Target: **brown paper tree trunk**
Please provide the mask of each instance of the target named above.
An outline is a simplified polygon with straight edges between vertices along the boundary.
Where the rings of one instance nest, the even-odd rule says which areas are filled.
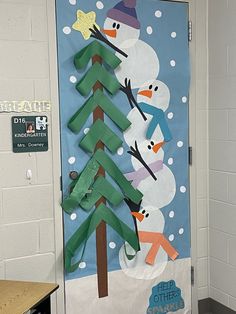
[[[108,296],[108,279],[107,256],[107,241],[106,228],[106,224],[103,220],[99,225],[96,230],[96,245],[97,267],[98,293],[100,298]],[[93,122],[99,119],[104,121],[104,114],[101,108],[98,106],[93,113]],[[101,83],[97,82],[93,88],[93,93],[98,89],[103,90]],[[93,64],[97,62],[102,63],[102,58],[98,56],[94,56],[92,59]],[[104,169],[100,166],[97,176],[104,176],[105,178],[105,173]],[[105,198],[101,197],[96,204],[96,209],[101,203],[105,204],[106,202]],[[100,140],[96,145],[96,149],[104,149],[104,145]]]

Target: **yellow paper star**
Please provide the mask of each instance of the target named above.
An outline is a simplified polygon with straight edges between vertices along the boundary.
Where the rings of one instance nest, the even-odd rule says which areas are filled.
[[[93,28],[94,24],[99,30],[100,28],[96,23],[96,13],[93,11],[86,13],[80,10],[78,10],[77,13],[77,18],[76,22],[72,25],[72,28],[80,32],[82,32],[81,33],[85,40],[87,40],[90,38],[91,34],[90,28]]]

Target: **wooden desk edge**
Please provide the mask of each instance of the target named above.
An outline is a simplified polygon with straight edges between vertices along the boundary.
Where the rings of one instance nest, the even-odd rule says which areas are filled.
[[[35,287],[41,288],[41,292],[40,292],[38,297],[36,296],[35,300],[27,305],[25,307],[23,312],[19,312],[19,314],[22,313],[22,314],[32,309],[37,306],[46,299],[59,288],[59,285],[55,283],[30,282],[22,281],[4,280],[0,280],[0,290],[1,288],[4,290],[8,289],[8,292],[5,294],[11,294],[11,285],[14,292],[14,288],[19,290],[26,287],[30,289],[30,286]],[[46,292],[42,291],[42,288],[45,288]],[[8,299],[6,296],[6,300]],[[0,309],[0,313],[2,313],[1,311]],[[21,287],[23,288],[18,288]]]

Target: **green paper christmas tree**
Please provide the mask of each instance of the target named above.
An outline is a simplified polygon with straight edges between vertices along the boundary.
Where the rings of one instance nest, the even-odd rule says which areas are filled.
[[[84,105],[79,108],[69,122],[68,126],[72,132],[79,133],[82,129],[89,116],[93,114],[93,124],[88,132],[78,145],[92,157],[77,178],[70,184],[70,195],[64,199],[62,206],[66,213],[71,214],[74,208],[79,208],[86,211],[91,211],[90,215],[80,226],[68,241],[65,250],[65,265],[66,271],[71,272],[76,270],[83,257],[83,252],[79,261],[72,265],[72,259],[75,255],[77,250],[84,245],[84,252],[86,242],[92,233],[96,232],[97,273],[98,277],[98,285],[99,297],[104,297],[108,295],[107,262],[107,252],[106,223],[112,228],[137,252],[139,248],[139,243],[137,234],[122,221],[120,220],[109,206],[118,206],[126,198],[139,205],[143,195],[137,190],[132,187],[131,183],[127,180],[108,154],[104,151],[105,146],[113,155],[122,144],[122,140],[104,123],[104,113],[119,127],[121,131],[125,131],[130,125],[129,121],[126,117],[112,102],[104,92],[104,87],[112,96],[119,91],[120,85],[116,78],[104,67],[104,63],[113,70],[121,63],[120,59],[108,49],[96,41],[94,41],[76,54],[74,61],[76,69],[80,70],[86,67],[92,59],[92,65],[85,75],[76,86],[76,88],[80,94],[87,97],[92,91],[92,95],[87,100]],[[106,171],[119,187],[119,192],[105,177]]]

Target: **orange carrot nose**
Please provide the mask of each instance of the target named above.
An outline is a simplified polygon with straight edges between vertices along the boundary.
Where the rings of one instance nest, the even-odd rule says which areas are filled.
[[[118,37],[117,36],[117,30],[115,29],[103,29],[102,32],[108,36],[114,38]]]
[[[141,95],[145,96],[149,98],[152,98],[153,93],[152,90],[144,90],[137,93],[140,95]]]
[[[154,145],[152,149],[154,153],[157,153],[162,146],[163,146],[164,142],[160,142],[160,143]]]
[[[143,218],[144,220],[144,215],[142,213],[136,212],[131,212],[132,217],[133,216],[141,222],[142,222]]]

